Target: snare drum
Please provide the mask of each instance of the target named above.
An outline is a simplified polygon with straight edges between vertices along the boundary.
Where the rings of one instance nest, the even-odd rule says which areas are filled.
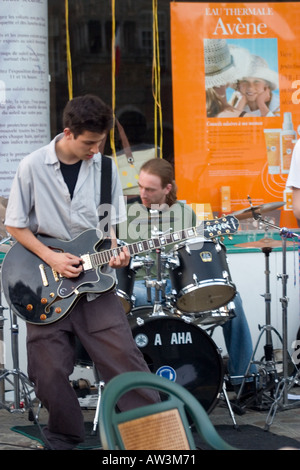
[[[229,303],[235,295],[236,289],[231,279],[226,257],[225,247],[221,242],[205,241],[202,239],[199,238],[179,244],[178,248],[173,252],[173,256],[177,263],[169,268],[169,273],[176,301],[176,305],[178,309],[186,313],[199,312],[205,312],[215,310]]]
[[[151,372],[178,383],[190,391],[208,412],[212,411],[216,403],[223,384],[223,365],[220,353],[210,336],[199,327],[176,316],[167,309],[163,309],[163,315],[152,315],[153,307],[139,307],[132,310],[128,317],[134,339],[149,366]]]
[[[126,314],[128,314],[134,306],[135,300],[134,293],[133,295],[135,281],[136,279],[136,274],[139,269],[144,268],[149,274],[154,263],[154,261],[148,257],[141,257],[135,256],[131,261],[128,266],[121,268],[116,269],[117,283],[116,288],[116,292],[120,299],[124,308]]]
[[[128,266],[121,268],[116,269],[117,282],[116,289],[117,294],[120,298],[122,304],[124,308],[126,314],[128,314],[132,308],[134,300],[133,296],[133,292],[136,273],[134,269],[131,269],[130,263]]]

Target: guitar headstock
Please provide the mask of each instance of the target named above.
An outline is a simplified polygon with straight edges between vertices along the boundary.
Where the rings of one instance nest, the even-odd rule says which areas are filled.
[[[239,227],[239,223],[238,219],[234,216],[230,215],[225,215],[221,217],[213,220],[204,220],[196,229],[198,233],[206,238],[213,238],[218,237],[229,236],[237,232]]]

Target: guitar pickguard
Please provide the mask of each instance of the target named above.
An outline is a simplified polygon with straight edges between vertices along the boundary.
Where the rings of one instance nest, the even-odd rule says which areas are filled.
[[[79,288],[91,283],[93,284],[99,281],[98,269],[93,269],[82,273],[76,278],[63,278],[57,290],[57,294],[62,298],[68,297],[74,293],[79,292]]]

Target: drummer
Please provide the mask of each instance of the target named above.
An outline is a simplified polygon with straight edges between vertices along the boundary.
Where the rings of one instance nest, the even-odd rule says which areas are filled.
[[[127,225],[121,224],[118,228],[118,238],[128,243],[142,240],[147,240],[153,237],[156,229],[160,233],[176,232],[186,228],[195,227],[197,223],[197,218],[191,207],[177,199],[177,187],[174,177],[173,166],[167,161],[160,158],[154,158],[146,162],[141,168],[139,176],[139,190],[140,196],[127,204]],[[235,305],[235,317],[222,325],[225,343],[229,357],[228,370],[230,377],[237,376],[243,376],[252,357],[253,349],[251,336],[239,293],[236,294],[233,300]],[[144,277],[135,281],[133,293],[135,300],[135,307],[153,304],[156,299],[157,292],[155,288],[151,288],[151,301]],[[167,278],[165,286],[165,295],[170,294],[172,289],[171,282]],[[152,278],[157,276],[156,264],[153,260]],[[239,384],[242,379],[232,379],[232,384]],[[250,373],[255,373],[255,367],[251,366]],[[165,250],[171,249],[170,244]]]

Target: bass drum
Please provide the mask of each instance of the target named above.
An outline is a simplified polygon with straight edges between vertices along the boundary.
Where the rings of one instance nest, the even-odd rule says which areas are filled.
[[[162,376],[183,386],[197,399],[208,413],[212,411],[216,404],[223,384],[223,365],[220,353],[214,342],[205,331],[198,327],[181,319],[164,308],[164,315],[152,315],[152,308],[146,307],[137,307],[127,317],[130,324],[134,340],[142,353],[152,373]]]

